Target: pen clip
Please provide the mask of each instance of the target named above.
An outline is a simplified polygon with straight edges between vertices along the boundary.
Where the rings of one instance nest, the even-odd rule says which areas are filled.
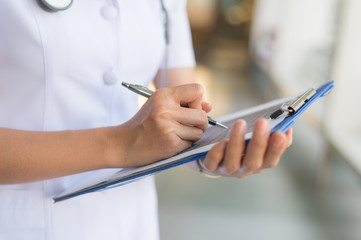
[[[285,103],[281,105],[280,109],[277,110],[270,115],[271,120],[272,119],[276,119],[277,118],[285,112],[288,112],[289,117],[290,116],[294,114],[306,103],[316,94],[316,90],[312,88],[311,88],[291,102],[289,103]]]
[[[306,103],[316,94],[316,90],[312,88],[310,88],[303,94],[297,98],[290,104],[288,105],[287,110],[288,111],[290,115],[293,115],[295,113]]]

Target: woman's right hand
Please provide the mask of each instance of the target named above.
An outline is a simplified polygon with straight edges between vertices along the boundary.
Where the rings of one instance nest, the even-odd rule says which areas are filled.
[[[111,147],[115,150],[112,155],[112,161],[115,167],[134,167],[149,164],[174,155],[191,146],[193,142],[199,140],[208,126],[207,112],[211,109],[207,103],[202,102],[203,92],[203,88],[198,84],[188,84],[171,88],[164,88],[155,92],[142,107],[134,117],[124,124],[115,128],[112,134],[113,143]],[[188,108],[180,106],[188,106]]]

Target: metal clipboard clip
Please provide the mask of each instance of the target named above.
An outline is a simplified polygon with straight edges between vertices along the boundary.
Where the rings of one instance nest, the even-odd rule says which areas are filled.
[[[294,114],[306,103],[316,94],[316,90],[312,88],[310,88],[304,93],[298,97],[293,101],[289,103],[284,103],[280,108],[270,115],[271,120],[272,119],[275,119],[279,117],[281,115],[286,112],[288,113],[288,116],[290,116]]]

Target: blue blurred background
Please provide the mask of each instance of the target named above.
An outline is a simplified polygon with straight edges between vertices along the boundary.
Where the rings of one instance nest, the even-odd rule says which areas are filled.
[[[330,95],[315,103],[294,126],[294,144],[289,148],[278,166],[261,174],[250,176],[244,179],[208,179],[185,165],[156,175],[158,191],[161,238],[174,240],[183,239],[221,239],[318,240],[361,239],[361,116],[357,91],[361,90],[361,46],[361,1],[355,0],[188,0],[188,10],[197,62],[197,77],[206,90],[206,99],[214,106],[211,115],[215,117],[281,97],[290,96],[331,80],[335,80],[335,89]]]

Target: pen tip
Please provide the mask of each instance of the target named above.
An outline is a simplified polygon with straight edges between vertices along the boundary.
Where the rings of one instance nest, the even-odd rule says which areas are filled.
[[[225,129],[227,129],[229,128],[225,125],[219,122],[217,122],[217,125]]]

